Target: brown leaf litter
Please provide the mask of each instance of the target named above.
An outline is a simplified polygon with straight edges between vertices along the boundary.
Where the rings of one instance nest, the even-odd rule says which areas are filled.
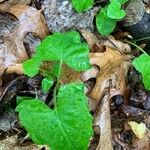
[[[2,75],[5,69],[12,65],[17,64],[15,63],[20,63],[25,60],[28,59],[28,56],[25,48],[23,44],[23,40],[26,34],[29,33],[34,33],[34,34],[42,39],[48,34],[48,28],[47,28],[44,16],[41,14],[41,10],[37,10],[34,8],[29,6],[23,5],[15,5],[11,7],[10,7],[6,12],[10,13],[16,17],[17,17],[19,21],[19,25],[13,30],[11,34],[7,35],[4,35],[3,40],[2,38],[2,43],[0,46],[0,76]]]

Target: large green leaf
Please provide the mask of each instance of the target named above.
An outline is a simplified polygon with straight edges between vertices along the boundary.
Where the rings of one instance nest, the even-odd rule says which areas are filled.
[[[89,57],[89,49],[87,44],[83,43],[80,42],[80,36],[78,32],[72,31],[73,32],[61,33],[54,33],[53,35],[47,36],[37,48],[36,54],[37,58],[41,59],[41,61],[59,61],[65,64],[78,71],[86,70],[90,68]]]
[[[113,0],[109,5],[107,9],[107,15],[109,18],[116,19],[120,19],[124,18],[126,14],[124,10],[121,9],[121,4],[122,3],[118,2],[118,0]]]
[[[133,60],[132,64],[133,64],[134,67],[142,74],[143,80],[145,87],[145,88],[150,90],[150,56],[145,54],[142,54],[142,55]]]
[[[102,8],[100,12],[96,17],[96,25],[99,32],[104,36],[106,36],[110,34],[115,28],[116,24],[116,20],[114,19],[109,18],[107,15],[107,9],[106,8]]]
[[[32,139],[32,140],[38,144],[44,144],[48,145],[51,149],[52,150],[87,150],[89,142],[90,137],[93,135],[92,124],[92,118],[89,112],[86,95],[85,97],[84,92],[84,88],[82,84],[77,84],[73,83],[75,84],[64,85],[66,86],[61,86],[57,98],[57,103],[54,109],[51,109],[47,106],[41,101],[37,99],[29,100],[25,100],[23,101],[17,106],[16,111],[18,111],[21,124],[23,125],[28,132]]]
[[[79,12],[85,11],[88,10],[93,7],[94,0],[72,0],[72,4],[75,10]]]

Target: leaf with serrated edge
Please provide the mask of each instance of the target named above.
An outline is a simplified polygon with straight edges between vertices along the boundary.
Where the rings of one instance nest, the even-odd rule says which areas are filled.
[[[64,150],[74,150],[72,149],[79,150],[87,150],[89,142],[90,137],[93,135],[92,124],[92,117],[89,112],[88,108],[87,99],[83,92],[84,86],[81,84],[72,83],[72,84],[61,86],[57,97],[57,103],[54,109],[51,109],[47,106],[41,101],[37,99],[25,101],[22,102],[17,106],[16,111],[19,112],[19,116],[21,124],[22,124],[29,133],[29,134],[34,142],[38,144],[45,144],[50,146],[51,150],[63,149]],[[30,111],[30,115],[26,115],[29,113]]]

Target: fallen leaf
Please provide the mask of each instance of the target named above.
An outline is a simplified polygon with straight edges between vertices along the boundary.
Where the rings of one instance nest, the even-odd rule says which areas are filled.
[[[9,11],[9,10],[12,6],[20,4],[23,5],[27,5],[31,3],[31,0],[6,0],[8,1],[4,0],[0,0],[1,4],[0,2],[0,11],[5,11],[3,12]],[[2,4],[2,2],[3,2],[3,3]]]
[[[15,73],[21,75],[23,74],[23,71],[22,64],[20,63],[16,64],[15,64],[8,67],[5,72],[7,73],[5,74],[10,74]]]
[[[127,61],[125,57],[120,54],[119,51],[106,47],[106,51],[102,53],[91,53],[90,56],[90,60],[92,65],[95,65],[99,67],[100,71],[97,75],[96,79],[96,83],[94,87],[89,95],[92,99],[96,100],[95,103],[98,103],[99,101],[105,93],[105,89],[107,88],[111,88],[110,93],[111,91],[111,96],[119,95],[125,96],[127,87],[126,86],[126,74],[130,66],[130,62]],[[82,77],[82,81],[84,82],[91,78],[90,73],[89,75],[86,71],[86,77],[85,74],[83,79]],[[110,84],[111,81],[111,86]]]
[[[96,133],[96,134],[100,135],[100,137],[98,145],[96,149],[97,150],[113,150],[112,143],[111,126],[110,108],[109,103],[110,97],[109,99],[109,94],[108,94],[104,96],[100,103],[100,107],[96,114],[95,113],[94,119],[95,117],[94,124],[94,129]]]
[[[81,30],[80,31],[82,35],[86,40],[89,45],[90,48],[93,53],[93,50],[91,49],[93,49],[95,44],[101,48],[104,48],[101,46],[104,46],[109,47],[113,49],[117,49],[119,51],[123,54],[131,54],[131,49],[129,45],[125,43],[121,42],[123,41],[116,40],[113,36],[109,36],[106,38],[96,35],[95,34],[90,32],[91,31]]]
[[[34,144],[32,144],[25,146],[18,146],[17,143],[17,136],[10,136],[12,137],[7,137],[7,138],[1,141],[0,142],[0,150],[39,150],[43,148],[45,146],[38,146]],[[48,150],[48,148],[45,149]]]
[[[12,33],[6,36],[2,39],[4,43],[0,44],[0,76],[1,76],[6,68],[17,63],[20,63],[28,58],[25,48],[23,44],[23,40],[26,34],[29,33],[34,33],[34,34],[42,39],[43,38],[48,34],[48,30],[44,17],[41,13],[41,10],[37,10],[34,8],[29,6],[21,5],[14,5],[6,11],[12,14],[18,18],[20,24],[14,29]]]
[[[136,136],[140,139],[141,139],[145,136],[146,132],[146,125],[143,123],[138,123],[134,121],[130,121],[129,123],[128,121],[128,125],[132,128],[131,129]]]

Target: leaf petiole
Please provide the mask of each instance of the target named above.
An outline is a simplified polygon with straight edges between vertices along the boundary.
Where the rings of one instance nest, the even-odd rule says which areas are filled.
[[[124,40],[125,42],[134,46],[142,52],[147,55],[148,55],[141,47],[130,41],[126,40]]]

